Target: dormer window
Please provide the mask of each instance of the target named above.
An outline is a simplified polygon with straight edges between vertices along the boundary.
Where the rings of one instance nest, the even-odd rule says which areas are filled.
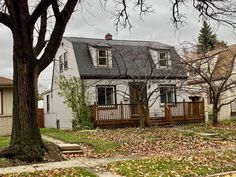
[[[159,57],[159,66],[164,67],[168,67],[168,53],[166,52],[160,52]]]
[[[112,48],[109,46],[105,46],[105,44],[102,46],[92,46],[90,45],[88,46],[90,55],[93,63],[93,66],[96,68],[112,68]]]
[[[98,66],[108,66],[108,51],[104,49],[99,49],[98,52]]]
[[[157,69],[166,69],[170,68],[171,64],[170,54],[170,50],[165,49],[167,50],[165,50],[152,48],[149,48],[149,51],[155,65]]]

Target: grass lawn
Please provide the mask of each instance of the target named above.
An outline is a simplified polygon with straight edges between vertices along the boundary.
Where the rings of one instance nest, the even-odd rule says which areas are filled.
[[[199,132],[214,133],[218,135],[220,137],[227,140],[236,140],[236,120],[232,121],[225,121],[221,122],[218,126],[215,127],[210,125],[211,124],[193,124],[184,126],[184,129],[193,131],[194,132]]]
[[[43,128],[45,129],[41,129],[41,133],[44,135],[45,135],[64,141],[70,143],[80,143],[89,145],[93,147],[96,153],[111,153],[119,150],[119,145],[117,142],[106,140],[102,138],[99,138],[95,136],[93,136],[94,134],[93,132],[89,132],[85,131],[86,132],[67,130],[48,129]]]
[[[13,177],[11,176],[18,177],[47,177],[45,176],[59,177],[63,176],[68,177],[96,177],[98,176],[84,168],[70,168],[68,169],[59,169],[44,171],[39,171],[28,173],[10,174],[2,176],[5,177]]]
[[[8,146],[10,142],[10,137],[0,137],[0,148],[2,148]]]
[[[236,122],[225,122],[218,127],[213,127],[209,125],[202,124],[198,124],[183,126],[184,129],[191,130],[191,132],[187,132],[169,128],[160,128],[154,127],[146,129],[129,128],[108,130],[99,129],[94,131],[70,131],[50,129],[42,129],[43,134],[68,142],[91,144],[95,150],[95,154],[89,154],[88,157],[98,156],[99,153],[109,153],[113,156],[119,155],[138,156],[146,156],[145,160],[135,160],[118,162],[107,166],[108,170],[126,176],[134,177],[149,176],[204,176],[215,173],[236,170],[236,151],[231,149],[236,147],[236,142],[231,140],[235,137]],[[221,139],[212,137],[213,138],[208,138],[199,135],[195,132],[205,132],[218,133],[220,137],[226,137]]]
[[[113,129],[111,130],[104,129],[100,129],[93,131],[76,131],[68,130],[46,129],[41,129],[42,134],[49,136],[71,143],[78,143],[87,144],[91,145],[95,152],[85,155],[90,157],[105,156],[125,155],[134,156],[164,156],[167,154],[171,154],[176,155],[185,154],[190,152],[192,153],[201,151],[216,150],[224,148],[231,148],[236,146],[236,142],[231,141],[227,140],[221,140],[212,138],[208,139],[204,137],[198,135],[194,133],[184,132],[169,128],[162,128],[152,127],[144,130],[136,128]],[[230,132],[235,130],[229,129]]]
[[[2,148],[8,146],[10,142],[10,137],[0,137],[0,148]],[[0,158],[0,168],[3,167],[12,166],[12,162],[4,158]]]
[[[232,170],[236,170],[236,153],[233,151],[228,151],[226,152],[209,152],[199,153],[192,155],[173,158],[174,157],[156,158],[151,158],[143,160],[139,160],[125,161],[110,164],[106,167],[111,171],[125,176],[132,177],[140,177],[145,176],[149,177],[162,176],[204,176],[221,172],[231,171]]]

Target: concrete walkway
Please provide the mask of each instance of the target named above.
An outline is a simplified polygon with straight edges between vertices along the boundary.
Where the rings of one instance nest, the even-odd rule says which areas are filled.
[[[47,141],[51,142],[55,144],[64,144],[66,143],[60,140],[56,139],[55,139],[51,137],[43,135],[42,134],[42,138]]]
[[[106,165],[109,163],[126,160],[141,159],[138,157],[133,157],[129,158],[105,158],[101,159],[89,158],[79,158],[75,160],[72,160],[57,162],[43,163],[28,165],[14,167],[0,168],[0,176],[4,174],[14,173],[31,172],[43,170],[51,170],[61,168],[69,168],[80,167],[89,169],[94,173],[101,177],[120,177],[120,175],[117,175],[113,174],[110,172],[102,170],[98,170],[100,169],[98,168]]]

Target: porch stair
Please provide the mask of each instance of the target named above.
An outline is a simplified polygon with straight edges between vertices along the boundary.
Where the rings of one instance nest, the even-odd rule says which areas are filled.
[[[57,144],[59,148],[63,154],[82,154],[83,152],[83,150],[82,150],[80,145],[76,144]]]
[[[171,124],[167,119],[163,118],[150,118],[151,126],[167,127],[171,127],[172,125]]]

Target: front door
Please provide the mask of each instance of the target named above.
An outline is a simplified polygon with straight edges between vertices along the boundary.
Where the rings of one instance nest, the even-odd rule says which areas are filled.
[[[131,82],[133,83],[129,83],[130,96],[131,110],[131,117],[139,117],[139,115],[137,105],[138,101],[139,101],[145,105],[146,106],[148,105],[147,100],[147,87],[145,83],[143,82],[135,83]]]

